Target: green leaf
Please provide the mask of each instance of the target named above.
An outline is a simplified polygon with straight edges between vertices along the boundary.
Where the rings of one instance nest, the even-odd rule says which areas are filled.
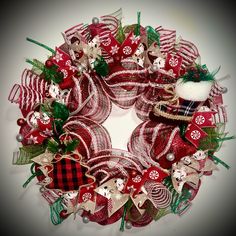
[[[48,50],[54,55],[56,53],[55,50],[54,50],[46,45],[35,40],[28,37],[27,36],[26,40],[39,46],[43,47],[43,48]]]
[[[73,152],[78,145],[79,145],[80,141],[76,139],[75,139],[71,141],[66,144],[65,153],[69,152]]]
[[[222,165],[227,169],[228,169],[231,167],[223,161],[217,157],[210,153],[209,155],[216,163],[217,164],[221,164]]]
[[[157,46],[160,46],[160,37],[159,33],[155,31],[155,29],[150,26],[147,26],[147,35],[148,43],[148,47],[154,42],[155,42],[159,45]]]
[[[108,75],[109,71],[109,67],[107,63],[104,59],[105,58],[101,57],[98,60],[97,58],[94,64],[94,68],[97,73],[98,74],[102,76],[104,76]]]
[[[53,102],[52,106],[53,110],[53,117],[56,119],[60,119],[64,121],[66,121],[68,119],[69,115],[69,111],[67,107],[65,107],[67,106],[63,104],[58,102]]]
[[[45,64],[40,61],[36,59],[33,59],[34,64],[32,69],[35,73],[39,74],[43,72],[41,71],[43,71],[45,66],[43,65]]]
[[[37,71],[38,75],[40,70],[41,73],[43,74],[41,75],[43,79],[50,82],[51,81],[58,83],[62,82],[63,78],[63,73],[59,72],[58,70],[58,66],[54,65],[52,67],[48,68],[41,62],[36,59],[30,60],[31,59],[26,59],[26,62],[31,64],[33,66],[32,70]]]
[[[59,144],[53,139],[49,139],[47,143],[47,150],[50,152],[55,154],[56,153],[59,151]]]
[[[19,148],[19,152],[17,153],[16,160],[13,159],[13,164],[16,165],[23,165],[32,163],[32,161],[31,159],[45,152],[46,148],[44,145],[27,145],[29,146],[24,146]]]
[[[42,104],[40,104],[40,111],[44,113],[46,113],[50,118],[52,116],[51,111],[52,110],[50,102],[45,102]]]
[[[123,28],[121,23],[120,21],[117,34],[116,38],[119,43],[122,43],[125,39],[124,29]]]
[[[35,163],[34,162],[31,166],[31,172],[32,174],[26,181],[23,185],[23,188],[26,188],[27,186],[35,177],[43,174],[41,170],[38,169],[37,171],[34,171],[35,167]]]
[[[53,127],[55,135],[59,136],[59,135],[63,133],[63,129],[64,121],[60,119],[61,120],[53,120]]]
[[[52,105],[52,110],[53,108],[52,114],[54,119],[53,124],[54,129],[59,136],[63,131],[63,126],[64,122],[68,119],[69,115],[69,111],[67,107],[63,104],[58,102],[53,102]]]
[[[140,34],[140,20],[141,12],[137,12],[137,24],[134,31],[135,35],[135,36],[139,36]]]
[[[35,70],[38,70],[42,72],[44,69],[44,64],[36,59],[30,60],[31,59],[26,59],[26,62],[32,65],[34,67],[32,68],[35,72]]]
[[[212,128],[203,128],[203,129],[208,135],[201,140],[200,141],[199,149],[206,150],[210,150],[213,152],[219,151],[224,141],[231,140],[235,138],[234,136],[227,136],[227,133],[221,128],[225,125],[218,123],[216,127]]]
[[[44,66],[43,73],[45,77],[45,80],[50,81],[52,80],[54,82],[58,84],[58,83],[62,82],[63,78],[63,74],[57,71],[58,67],[55,65],[53,65],[53,66],[49,68],[45,67]]]
[[[122,232],[124,232],[125,222],[126,215],[127,211],[129,211],[133,204],[132,200],[129,198],[129,200],[125,203],[124,208],[123,214],[121,219],[120,230]]]

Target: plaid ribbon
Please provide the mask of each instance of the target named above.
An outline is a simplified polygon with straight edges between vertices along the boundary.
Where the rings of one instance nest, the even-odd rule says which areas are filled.
[[[191,120],[193,115],[195,112],[203,103],[198,101],[192,101],[183,99],[179,97],[172,101],[160,101],[154,108],[154,114],[158,116],[162,116],[169,119],[180,120],[189,121]]]

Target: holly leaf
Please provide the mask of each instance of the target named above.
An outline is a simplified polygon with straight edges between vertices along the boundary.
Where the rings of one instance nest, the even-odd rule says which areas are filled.
[[[69,144],[66,145],[65,152],[65,153],[72,152],[73,152],[78,145],[79,145],[80,141],[76,139],[73,140],[67,143]]]
[[[59,152],[59,144],[53,139],[49,139],[47,143],[47,150],[50,152],[55,154],[55,153]]]

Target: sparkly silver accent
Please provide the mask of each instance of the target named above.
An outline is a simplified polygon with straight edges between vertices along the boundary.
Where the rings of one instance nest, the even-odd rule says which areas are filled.
[[[19,134],[16,135],[16,139],[18,142],[22,142],[24,138],[23,135]]]
[[[92,20],[93,25],[94,24],[98,24],[99,23],[99,19],[97,17],[93,17]]]
[[[125,225],[126,229],[131,229],[132,227],[132,223],[130,221],[126,221]]]
[[[169,161],[173,161],[175,159],[175,155],[173,153],[169,153],[166,155],[166,159]]]
[[[88,217],[84,216],[83,219],[83,223],[87,224],[88,222],[89,224],[89,220],[90,221]]]
[[[223,87],[223,90],[222,91],[224,94],[228,92],[228,88],[227,87]]]

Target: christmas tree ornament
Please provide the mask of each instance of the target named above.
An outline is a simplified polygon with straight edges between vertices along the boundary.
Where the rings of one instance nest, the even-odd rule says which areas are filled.
[[[216,156],[224,141],[234,138],[226,130],[227,114],[222,95],[228,91],[216,78],[218,70],[212,70],[205,65],[197,63],[200,53],[194,44],[180,37],[176,38],[176,31],[161,27],[143,26],[141,22],[140,11],[137,15],[137,22],[131,25],[123,26],[121,8],[115,13],[93,18],[91,24],[80,23],[63,32],[64,43],[53,49],[33,39],[27,38],[28,41],[41,47],[48,52],[48,59],[43,62],[37,59],[26,59],[32,68],[23,70],[20,83],[14,85],[8,97],[9,101],[18,105],[22,115],[16,120],[20,130],[15,139],[21,144],[18,151],[14,152],[13,165],[30,165],[30,174],[22,187],[30,187],[31,182],[35,182],[39,188],[39,192],[48,203],[52,223],[57,225],[69,220],[81,217],[83,223],[95,222],[101,225],[108,225],[120,220],[120,231],[134,227],[141,227],[159,219],[169,213],[181,215],[189,209],[200,188],[202,177],[210,175],[222,165],[229,168],[222,157]],[[127,151],[113,148],[110,136],[103,123],[110,115],[113,103],[123,109],[128,109],[133,106],[137,115],[142,120],[132,133],[127,144]]]

